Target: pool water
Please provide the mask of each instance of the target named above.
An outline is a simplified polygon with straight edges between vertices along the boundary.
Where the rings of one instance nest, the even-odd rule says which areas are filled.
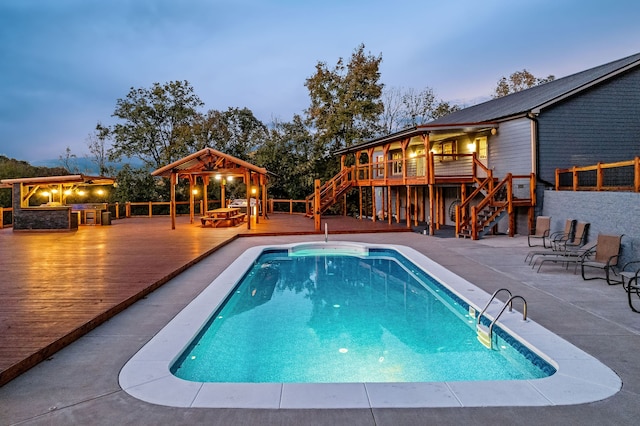
[[[447,381],[524,380],[551,376],[556,370],[524,346],[507,335],[498,327],[494,327],[495,349],[489,350],[477,340],[474,318],[469,316],[467,304],[393,249],[345,250],[307,250],[302,248],[295,251],[284,249],[270,249],[263,252],[220,307],[171,367],[171,372],[179,378],[194,382],[285,383],[424,382]]]

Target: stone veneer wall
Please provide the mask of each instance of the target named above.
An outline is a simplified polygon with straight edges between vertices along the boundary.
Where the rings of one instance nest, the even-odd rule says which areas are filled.
[[[608,234],[623,234],[620,265],[632,260],[640,260],[640,193],[624,192],[557,191],[546,190],[544,194],[544,199],[542,215],[551,217],[551,232],[563,230],[566,219],[575,219],[582,222],[590,222],[588,241],[596,241],[599,233]]]
[[[77,215],[72,215],[70,207],[50,208],[36,208],[22,209],[20,199],[20,184],[14,184],[12,197],[13,207],[13,231],[28,230],[77,230],[78,226],[77,219]]]

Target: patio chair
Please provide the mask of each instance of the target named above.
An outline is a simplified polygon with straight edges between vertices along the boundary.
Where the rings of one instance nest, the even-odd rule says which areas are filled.
[[[623,235],[612,235],[598,234],[595,256],[589,259],[584,259],[581,265],[581,272],[583,280],[605,279],[609,285],[621,284],[623,280],[615,279],[611,276],[618,276],[614,269],[617,265],[621,249],[621,239]],[[585,268],[592,268],[605,270],[605,277],[598,276],[587,278],[585,274]]]
[[[640,275],[640,269],[634,272],[628,270],[624,270],[628,265],[632,264],[636,264],[640,263],[640,261],[634,261],[626,264],[622,271],[619,273],[622,277],[623,285],[627,293],[628,302],[629,306],[633,312],[640,313],[640,281],[637,279]]]
[[[634,260],[624,264],[622,268],[619,269],[618,275],[621,277],[623,288],[627,291],[628,283],[637,278],[640,274],[640,260]]]
[[[537,239],[542,240],[542,246],[547,248],[547,241],[549,237],[550,233],[550,227],[551,217],[547,216],[537,216],[536,221],[535,230],[533,234],[528,235],[528,243],[529,247],[536,246],[540,244],[532,244],[532,240],[536,240]]]
[[[533,261],[535,256],[540,255],[554,254],[553,252],[557,246],[556,243],[562,240],[573,239],[576,223],[577,221],[574,219],[566,219],[564,230],[552,232],[548,237],[549,245],[545,248],[549,248],[553,251],[543,250],[545,251],[530,251],[526,256],[524,261],[526,262],[529,261],[529,265]]]
[[[574,274],[577,270],[577,266],[583,263],[587,259],[588,259],[594,254],[597,247],[597,240],[596,242],[592,242],[579,247],[568,246],[566,250],[558,252],[552,252],[550,255],[542,256],[534,261],[533,264],[532,269],[538,265],[537,273],[539,272],[543,264],[548,262],[559,263],[563,264],[567,270],[570,264],[574,264]],[[538,260],[541,262],[538,264]]]

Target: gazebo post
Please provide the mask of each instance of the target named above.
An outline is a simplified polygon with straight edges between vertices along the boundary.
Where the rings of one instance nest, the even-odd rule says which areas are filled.
[[[190,213],[190,224],[193,224],[194,220],[194,182],[197,178],[193,175],[189,175],[189,191]]]
[[[202,209],[200,213],[202,215],[206,214],[205,213],[208,209],[208,194],[209,176],[202,176],[203,182],[203,205]]]
[[[246,189],[247,211],[247,229],[250,230],[251,228],[251,205],[250,201],[251,201],[250,195],[251,179],[251,171],[247,169],[245,173],[245,185]]]
[[[176,173],[171,172],[170,183],[171,189],[170,187],[171,196],[170,207],[171,225],[171,229],[174,230],[176,223],[176,212],[175,187],[177,179]]]

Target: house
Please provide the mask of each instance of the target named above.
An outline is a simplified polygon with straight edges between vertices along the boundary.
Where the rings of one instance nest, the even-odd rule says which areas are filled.
[[[555,187],[556,169],[602,162],[614,162],[632,159],[640,154],[640,53],[512,94],[463,109],[433,121],[339,150],[335,154],[341,156],[342,171],[317,192],[320,196],[316,211],[320,213],[336,202],[349,190],[359,188],[361,215],[376,220],[398,221],[413,227],[426,222],[431,235],[444,225],[455,225],[458,235],[476,238],[493,231],[526,233],[532,228],[535,216],[542,211],[544,189]]]

